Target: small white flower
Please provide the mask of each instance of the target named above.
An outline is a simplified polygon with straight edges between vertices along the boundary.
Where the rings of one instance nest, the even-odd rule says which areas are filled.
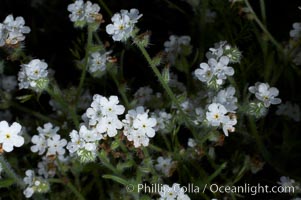
[[[84,16],[85,14],[85,19],[88,23],[92,23],[96,21],[97,15],[99,15],[100,8],[98,4],[94,3],[93,5],[90,1],[87,1],[85,5],[85,11]]]
[[[42,90],[46,87],[48,82],[47,78],[48,72],[47,67],[49,66],[45,62],[38,59],[34,59],[27,64],[23,64],[21,65],[21,69],[18,75],[19,84],[19,88],[22,89],[27,89],[29,88],[38,91]]]
[[[83,143],[84,143],[82,139],[79,135],[77,131],[76,130],[72,130],[69,135],[71,139],[71,142],[69,142],[66,148],[68,149],[70,153],[74,153],[75,152],[79,149],[83,147]]]
[[[235,95],[235,88],[230,86],[230,87],[227,88],[218,92],[217,96],[213,98],[213,103],[219,103],[223,105],[227,110],[229,112],[235,113],[235,112],[237,109],[237,98],[233,95]]]
[[[188,147],[194,148],[197,144],[196,143],[194,139],[190,138],[188,140]]]
[[[156,122],[157,123],[155,118],[148,118],[148,114],[146,113],[142,113],[144,114],[138,114],[136,118],[133,123],[133,127],[138,130],[141,131],[149,137],[151,138],[155,136],[155,131],[154,127],[156,126]]]
[[[270,87],[268,83],[262,83],[258,82],[253,86],[249,87],[249,91],[252,93],[254,93],[257,99],[263,102],[265,107],[267,108],[272,104],[279,104],[281,103],[281,99],[279,98],[275,98],[279,95],[279,91],[278,89],[274,87]]]
[[[98,124],[97,125],[96,129],[101,133],[106,133],[109,137],[113,137],[117,135],[117,128],[118,130],[122,129],[123,125],[121,121],[116,117],[118,116],[114,116],[112,117],[108,117],[102,118]]]
[[[77,0],[73,3],[68,5],[67,10],[72,13],[68,15],[70,16],[69,17],[72,22],[78,23],[82,23],[83,24],[78,26],[82,26],[86,24],[84,23],[91,23],[95,22],[100,14],[98,12],[100,11],[100,7],[96,4],[93,4],[89,1],[88,0],[85,4],[83,0]]]
[[[13,15],[8,15],[5,19],[2,25],[0,22],[0,46],[4,46],[5,44],[10,45],[15,45],[24,40],[25,38],[26,37],[22,34],[26,34],[30,32],[30,28],[26,26],[25,27],[25,22],[23,17],[16,17],[16,19],[14,19]]]
[[[47,145],[46,138],[42,135],[34,135],[31,140],[32,143],[36,145],[31,146],[31,151],[34,152],[38,152],[39,155],[41,155],[46,151]]]
[[[22,128],[21,125],[19,123],[15,122],[10,126],[9,125],[6,121],[1,121],[0,124],[0,142],[2,145],[3,150],[7,152],[11,152],[13,150],[14,146],[17,147],[21,147],[24,143],[24,139],[21,135],[20,137],[21,129]]]
[[[83,0],[77,0],[72,4],[68,5],[68,6],[67,10],[72,13],[69,16],[70,20],[73,22],[80,21],[84,21],[85,17],[84,7],[84,3]]]
[[[200,65],[200,69],[196,69],[194,72],[195,76],[201,81],[204,82],[209,83],[213,77],[214,73],[214,69],[206,63],[201,63]]]
[[[60,136],[61,135],[55,135],[51,138],[48,138],[47,140],[48,150],[46,155],[62,155],[66,152],[65,151],[64,147],[67,145],[67,141],[65,139],[61,139]]]
[[[220,60],[217,60],[213,58],[209,59],[208,62],[209,66],[211,66],[214,70],[214,74],[218,77],[216,78],[221,79],[223,80],[227,78],[227,76],[232,76],[234,73],[234,69],[231,67],[227,66],[230,60],[229,59],[227,56],[223,56],[218,59]]]
[[[208,112],[206,112],[206,118],[208,121],[210,125],[215,126],[219,126],[220,124],[228,121],[228,117],[224,115],[228,112],[227,111],[226,108],[221,104],[217,103],[213,103],[208,106]]]
[[[155,127],[157,122],[155,118],[149,118],[148,115],[148,111],[146,112],[144,111],[144,107],[140,106],[135,109],[129,110],[127,116],[126,114],[126,119],[123,120],[124,131],[123,132],[129,141],[133,141],[136,148],[141,146],[148,146],[149,142],[149,138],[151,138],[155,136],[155,131],[154,127]]]
[[[226,117],[225,119],[226,119],[222,124],[222,128],[225,135],[226,136],[230,135],[228,133],[228,131],[233,132],[235,131],[234,125],[238,124],[237,123],[237,119],[235,118]]]
[[[106,26],[106,32],[110,35],[112,35],[113,40],[116,41],[124,41],[128,39],[131,35],[135,25],[138,21],[138,19],[142,17],[141,13],[139,16],[139,11],[136,9],[131,9],[130,12],[129,12],[125,10],[121,10],[120,13],[115,13],[111,19],[113,23]]]
[[[108,117],[114,117],[118,115],[122,115],[124,113],[125,109],[126,108],[122,105],[118,105],[119,101],[117,96],[110,96],[109,99],[108,99],[104,97],[103,96],[100,100],[102,114]]]
[[[95,52],[91,54],[90,59],[89,69],[88,69],[91,74],[95,73],[96,72],[100,72],[105,71],[107,62],[107,57],[110,52],[109,52],[102,54],[98,53],[100,52]]]

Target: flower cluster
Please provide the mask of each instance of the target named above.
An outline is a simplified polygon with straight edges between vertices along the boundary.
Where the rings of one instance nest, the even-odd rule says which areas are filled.
[[[98,52],[95,52],[91,54],[89,61],[89,66],[88,71],[92,74],[99,72],[102,72],[106,70],[106,67],[108,56],[111,52],[106,52],[102,54]]]
[[[125,10],[121,10],[120,13],[115,13],[112,17],[111,19],[113,23],[106,26],[106,32],[110,35],[112,35],[112,39],[115,41],[125,41],[130,37],[132,36],[132,33],[134,29],[135,25],[142,16],[137,9],[132,9],[129,11]]]
[[[149,138],[153,138],[155,135],[155,127],[157,123],[156,119],[148,116],[148,111],[145,111],[144,107],[140,106],[135,109],[129,110],[125,118],[122,122],[123,122],[124,130],[123,132],[129,141],[133,141],[134,145],[136,148],[142,146],[148,146],[149,142]]]
[[[208,106],[208,110],[206,113],[206,118],[209,124],[210,125],[216,127],[222,126],[223,131],[226,136],[228,136],[228,131],[233,132],[234,132],[235,129],[234,126],[237,122],[236,118],[235,116],[227,115],[228,112],[226,108],[222,104],[218,103],[213,103]]]
[[[99,13],[98,13],[100,10],[100,8],[98,4],[93,4],[89,1],[88,0],[85,4],[83,0],[76,0],[75,2],[69,5],[68,6],[68,11],[72,13],[69,16],[70,20],[73,22],[75,22],[75,26],[78,27],[82,27],[87,23],[102,22],[102,15]]]
[[[97,94],[93,96],[93,102],[91,103],[91,107],[87,109],[86,113],[85,113],[89,121],[88,123],[90,127],[91,126],[95,127],[97,131],[105,136],[113,137],[118,134],[117,133],[117,129],[118,130],[122,129],[122,122],[118,119],[118,115],[122,115],[125,111],[125,107],[122,105],[118,105],[119,101],[117,96],[110,96],[109,99],[100,95]]]
[[[60,155],[64,155],[65,153],[65,149],[64,147],[66,146],[67,142],[65,139],[61,139],[61,137],[57,132],[59,131],[59,127],[54,127],[51,123],[47,123],[42,127],[38,127],[37,129],[39,133],[39,135],[34,135],[31,140],[31,142],[35,145],[31,146],[31,151],[39,154],[40,155],[44,154],[46,151],[46,156],[50,156],[53,155],[55,156]]]
[[[31,89],[37,92],[39,92],[43,90],[47,87],[49,81],[48,78],[48,71],[47,69],[48,65],[47,63],[43,61],[38,59],[33,59],[35,60],[31,60],[28,64],[23,64],[21,65],[21,69],[18,75],[19,87],[21,89]]]
[[[220,45],[219,48],[211,48],[209,53],[208,51],[207,56],[208,59],[209,57],[208,63],[201,63],[199,69],[196,69],[194,73],[198,80],[199,80],[205,83],[209,86],[216,88],[223,84],[225,79],[229,76],[233,76],[234,72],[234,69],[227,65],[231,62],[234,62],[233,56],[234,58],[239,59],[234,56],[235,53],[229,53],[223,50],[224,45]]]
[[[23,17],[16,17],[16,19],[14,19],[13,15],[8,15],[3,22],[4,23],[0,23],[0,47],[5,46],[3,45],[11,46],[16,45],[20,42],[25,40],[25,36],[22,34],[28,34],[31,30],[29,27],[25,26],[25,22]]]
[[[10,126],[9,125],[7,122],[8,121],[1,121],[0,124],[0,149],[1,153],[4,149],[5,152],[9,152],[13,151],[14,147],[21,147],[24,143],[24,138],[20,135],[22,126],[19,123],[15,122]]]
[[[45,193],[49,191],[50,189],[50,187],[48,181],[39,176],[35,176],[35,172],[32,170],[27,170],[25,173],[26,176],[25,176],[23,180],[26,185],[26,187],[24,191],[23,192],[26,198],[30,198],[35,192],[40,193]]]
[[[68,143],[67,148],[71,154],[77,153],[75,154],[79,157],[81,162],[84,163],[90,162],[95,160],[96,157],[97,147],[98,142],[103,138],[102,134],[101,134],[94,129],[89,129],[85,126],[83,124],[80,128],[79,132],[75,130],[73,130],[70,134],[71,141]]]

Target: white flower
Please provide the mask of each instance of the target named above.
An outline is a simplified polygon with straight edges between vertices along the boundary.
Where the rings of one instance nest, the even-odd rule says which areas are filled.
[[[109,117],[114,117],[118,115],[122,115],[124,113],[125,109],[126,108],[122,105],[116,105],[120,102],[119,101],[117,96],[110,96],[108,100],[106,97],[101,97],[100,102],[101,110],[103,115]]]
[[[68,143],[67,148],[72,154],[75,153],[80,159],[80,161],[84,163],[94,161],[96,157],[96,153],[98,141],[102,139],[103,138],[102,134],[98,132],[95,128],[89,129],[84,125],[83,124],[80,128],[79,132],[78,132],[74,130],[70,133],[71,141]]]
[[[155,131],[154,127],[155,127],[157,122],[155,118],[149,118],[148,115],[148,111],[146,112],[144,111],[144,107],[140,106],[135,109],[131,110],[129,110],[127,116],[126,114],[126,119],[123,120],[124,131],[123,132],[129,141],[133,141],[136,148],[141,146],[148,146],[149,142],[149,138],[151,138],[155,136]]]
[[[224,115],[228,112],[227,111],[226,108],[221,104],[217,103],[213,103],[208,106],[208,112],[206,112],[206,118],[208,121],[210,125],[215,126],[219,126],[220,124],[228,121],[228,117]]]
[[[227,110],[229,112],[235,113],[235,112],[237,109],[237,98],[234,96],[235,92],[235,88],[231,86],[227,88],[218,92],[217,96],[213,98],[213,103],[219,103],[223,105]]]
[[[230,60],[229,59],[227,56],[223,56],[218,59],[220,60],[217,60],[213,58],[209,59],[208,62],[209,66],[211,66],[214,70],[214,74],[218,77],[216,78],[221,79],[223,80],[227,78],[227,76],[232,76],[234,73],[234,69],[231,67],[227,66]]]
[[[72,13],[69,16],[70,20],[73,22],[80,21],[84,21],[85,17],[84,6],[84,4],[83,0],[76,0],[73,4],[69,4],[67,8],[68,11]]]
[[[296,23],[298,22],[294,23],[293,24],[293,30],[291,30],[289,34],[292,39],[297,40],[301,38],[301,23]]]
[[[196,69],[194,72],[195,76],[201,81],[204,82],[209,83],[213,77],[214,73],[214,69],[206,63],[201,63],[200,65],[200,69]]]
[[[34,135],[31,140],[32,143],[36,145],[31,146],[31,151],[34,152],[38,152],[39,155],[41,155],[46,151],[47,145],[46,138],[42,135]]]
[[[46,87],[48,82],[47,78],[48,72],[47,67],[49,66],[45,62],[38,59],[34,59],[27,64],[23,64],[21,65],[21,69],[18,75],[19,84],[19,88],[21,89],[25,89],[29,88],[38,91],[42,90]]]
[[[66,146],[67,142],[65,139],[61,139],[60,136],[61,135],[55,135],[51,138],[48,138],[47,140],[48,150],[46,155],[63,155],[65,153],[65,149],[63,148]]]
[[[85,5],[85,12],[84,14],[86,19],[85,19],[88,23],[92,23],[96,21],[97,17],[97,15],[99,15],[100,8],[98,4],[94,3],[93,5],[90,1],[87,1]]]
[[[257,99],[263,102],[265,107],[267,108],[272,104],[279,104],[281,103],[281,99],[275,97],[277,97],[279,93],[279,91],[278,89],[274,87],[270,87],[268,83],[262,83],[258,82],[253,86],[249,87],[249,91],[252,93],[254,93]]]
[[[197,144],[196,143],[194,139],[190,138],[188,140],[188,147],[194,148]]]
[[[83,124],[80,128],[79,133],[80,137],[86,142],[94,142],[102,139],[102,135],[98,133],[95,129],[89,129],[85,126]]]
[[[91,54],[90,59],[89,69],[88,69],[91,74],[96,72],[101,71],[99,72],[105,71],[106,67],[107,59],[107,57],[110,52],[107,52],[103,54],[100,54],[99,52],[95,52]]]
[[[129,141],[133,141],[134,142],[134,146],[137,148],[141,146],[148,146],[149,142],[149,138],[142,132],[138,130],[132,130],[131,134],[127,136],[127,137]]]
[[[129,12],[125,10],[121,10],[120,13],[115,13],[111,19],[113,23],[106,26],[106,32],[110,35],[112,35],[113,40],[116,41],[124,41],[128,39],[131,35],[135,25],[138,21],[138,19],[142,17],[141,13],[139,16],[139,11],[136,9],[131,9],[130,12]]]
[[[93,4],[89,1],[88,0],[85,4],[83,1],[84,0],[77,0],[73,3],[68,5],[67,10],[72,13],[69,16],[70,20],[73,22],[78,23],[82,23],[83,26],[86,23],[92,23],[96,21],[97,21],[99,15],[100,8],[97,4]]]
[[[117,128],[118,130],[122,129],[123,125],[121,121],[116,117],[118,116],[113,116],[111,117],[106,117],[101,119],[99,123],[98,123],[96,128],[100,133],[104,133],[106,132],[109,137],[113,137],[117,135]]]
[[[80,148],[82,148],[83,144],[82,138],[81,138],[76,130],[72,130],[69,135],[71,139],[71,142],[69,142],[66,148],[68,149],[70,153],[74,153],[75,152]]]
[[[148,114],[146,113],[142,113],[144,114],[138,114],[136,118],[133,122],[133,126],[136,130],[137,129],[151,138],[155,136],[155,131],[154,127],[156,126],[156,122],[157,123],[155,118],[148,118]]]
[[[40,177],[35,176],[35,174],[33,170],[27,170],[25,173],[26,176],[25,176],[23,180],[24,182],[27,186],[23,192],[26,198],[30,198],[35,192],[42,193],[48,192],[49,190],[49,183]]]
[[[6,121],[1,121],[0,124],[0,143],[2,143],[2,147],[4,151],[9,152],[10,152],[13,150],[14,146],[17,147],[21,147],[24,143],[24,139],[21,135],[20,137],[21,129],[22,128],[21,125],[19,123],[15,122],[10,126],[9,125]]]
[[[233,132],[235,131],[234,125],[238,124],[237,123],[237,121],[236,117],[231,118],[229,117],[225,117],[225,121],[222,124],[222,128],[225,135],[226,136],[228,136],[228,131]]]
[[[15,45],[24,40],[25,38],[26,37],[22,34],[26,34],[30,32],[30,28],[26,26],[24,26],[25,24],[24,18],[22,17],[16,17],[16,19],[14,19],[13,15],[8,15],[5,19],[2,25],[0,22],[0,46],[4,46],[5,44],[10,45]]]

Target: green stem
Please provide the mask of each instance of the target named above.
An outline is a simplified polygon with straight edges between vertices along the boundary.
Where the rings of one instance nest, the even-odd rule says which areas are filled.
[[[160,72],[156,66],[152,61],[151,57],[150,56],[146,50],[144,46],[143,47],[140,43],[136,43],[136,44],[144,56],[149,65],[159,80],[159,81],[165,90],[172,101],[175,105],[187,126],[191,131],[194,137],[197,138],[197,134],[193,126],[194,126],[192,121],[190,120],[188,115],[183,111],[176,97],[167,83],[163,78],[163,77]]]
[[[0,162],[3,169],[7,175],[13,179],[16,183],[18,185],[23,189],[27,186],[26,185],[20,177],[15,173],[13,169],[3,156],[4,155],[0,155]]]
[[[110,17],[113,15],[111,11],[103,0],[99,0],[99,2],[101,6],[102,7],[103,7],[105,11],[109,14]]]
[[[77,199],[81,200],[85,200],[85,198],[76,188],[70,181],[65,181],[58,179],[48,179],[49,182],[55,183],[59,183],[66,186],[67,187],[72,191],[77,198]]]
[[[183,116],[187,116],[186,115],[182,109],[179,103],[169,86],[163,78],[160,72],[157,67],[153,64],[152,59],[151,60],[150,56],[144,47],[138,43],[137,44],[138,47],[142,53],[153,71],[159,80],[161,84],[174,104],[175,104],[177,108]]]
[[[254,11],[252,7],[249,3],[248,0],[245,0],[246,5],[252,14],[254,18],[254,19],[259,26],[262,30],[267,36],[270,40],[277,48],[280,52],[283,52],[283,48],[276,40],[267,29],[259,19]]]
[[[93,40],[93,30],[91,26],[89,24],[88,26],[88,36],[87,40],[86,49],[84,60],[84,65],[81,67],[83,67],[81,75],[80,80],[77,91],[77,93],[76,101],[77,103],[82,92],[83,87],[85,80],[88,66],[89,62],[89,58],[90,54],[89,48],[91,47]]]

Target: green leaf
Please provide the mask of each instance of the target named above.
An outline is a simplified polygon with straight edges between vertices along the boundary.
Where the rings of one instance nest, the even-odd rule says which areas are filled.
[[[105,179],[110,179],[123,185],[128,185],[128,184],[127,180],[124,179],[117,176],[112,175],[108,174],[101,176]]]
[[[0,188],[5,188],[9,187],[15,183],[14,179],[0,179]]]

